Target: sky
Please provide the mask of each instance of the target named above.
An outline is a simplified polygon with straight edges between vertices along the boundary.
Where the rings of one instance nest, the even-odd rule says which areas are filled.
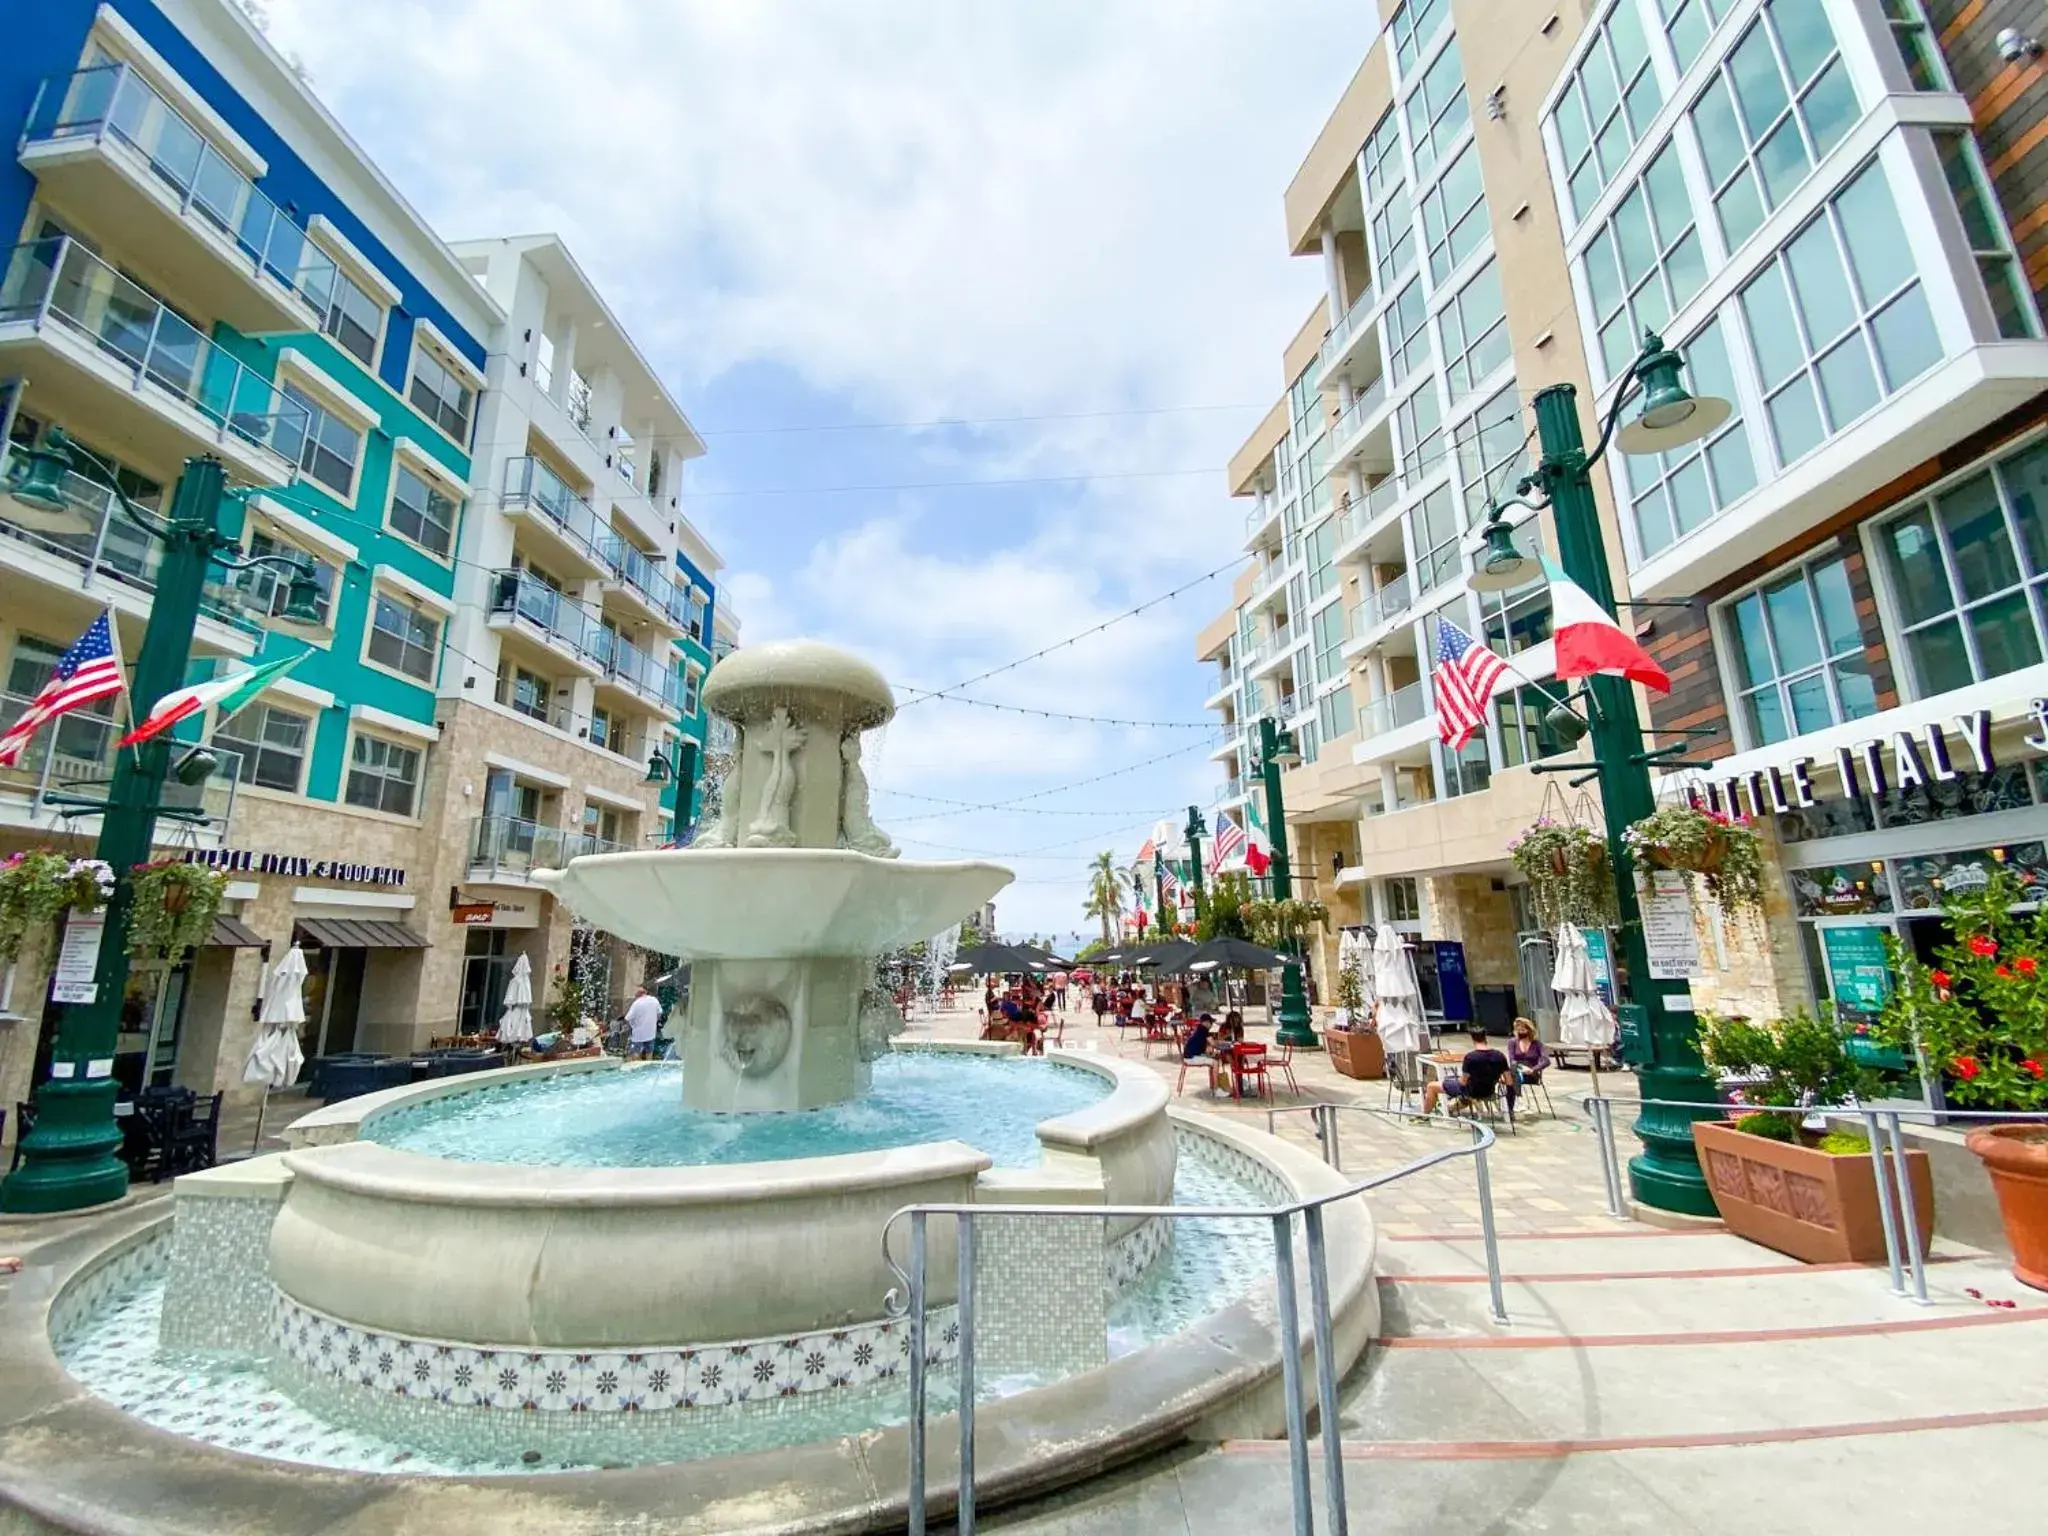
[[[708,441],[685,475],[685,511],[729,563],[718,584],[748,643],[807,635],[860,651],[902,689],[945,689],[1095,627],[1218,569],[1178,598],[961,691],[975,700],[1164,726],[1049,720],[929,698],[907,703],[868,749],[876,821],[914,858],[994,857],[1017,873],[996,904],[1004,934],[1080,934],[1089,858],[1105,848],[1127,861],[1156,821],[1208,801],[1222,772],[1192,635],[1228,602],[1247,506],[1228,497],[1223,466],[1282,390],[1280,351],[1323,292],[1320,260],[1286,256],[1281,194],[1372,37],[1367,0],[476,0],[269,0],[270,38],[303,61],[314,89],[416,208],[445,238],[559,232]]]

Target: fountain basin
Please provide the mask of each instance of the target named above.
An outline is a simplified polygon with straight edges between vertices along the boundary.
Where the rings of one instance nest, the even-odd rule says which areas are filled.
[[[691,959],[754,960],[873,956],[937,931],[990,899],[1012,879],[1010,870],[984,862],[907,862],[836,848],[695,848],[588,855],[572,860],[564,871],[535,871],[531,877],[596,925],[654,951]]]

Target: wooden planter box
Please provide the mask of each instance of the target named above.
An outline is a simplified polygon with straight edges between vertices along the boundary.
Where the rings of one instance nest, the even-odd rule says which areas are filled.
[[[1376,1032],[1361,1030],[1340,1030],[1331,1027],[1324,1032],[1324,1038],[1334,1066],[1340,1074],[1356,1079],[1379,1079],[1385,1076],[1385,1055],[1381,1038]]]
[[[1872,1160],[1868,1155],[1845,1156],[1747,1134],[1724,1123],[1701,1121],[1691,1127],[1703,1170],[1720,1214],[1734,1234],[1810,1263],[1879,1262],[1885,1259],[1883,1225]],[[1906,1154],[1922,1253],[1926,1252],[1932,1236],[1935,1197],[1926,1153],[1910,1149]]]

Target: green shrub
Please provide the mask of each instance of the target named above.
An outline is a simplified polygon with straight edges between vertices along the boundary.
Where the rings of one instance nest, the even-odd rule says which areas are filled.
[[[1792,1114],[1753,1112],[1738,1117],[1734,1123],[1734,1129],[1749,1135],[1786,1143],[1796,1143],[1799,1139],[1800,1117]]]
[[[1862,1131],[1845,1127],[1829,1130],[1819,1143],[1819,1150],[1838,1156],[1869,1156],[1870,1144],[1867,1135]]]

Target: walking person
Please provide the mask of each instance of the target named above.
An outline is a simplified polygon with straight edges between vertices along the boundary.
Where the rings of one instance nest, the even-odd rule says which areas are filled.
[[[655,1042],[662,1013],[660,1004],[650,993],[646,986],[637,987],[634,999],[627,1007],[625,1015],[628,1027],[629,1055],[634,1060],[652,1059],[655,1053]]]

